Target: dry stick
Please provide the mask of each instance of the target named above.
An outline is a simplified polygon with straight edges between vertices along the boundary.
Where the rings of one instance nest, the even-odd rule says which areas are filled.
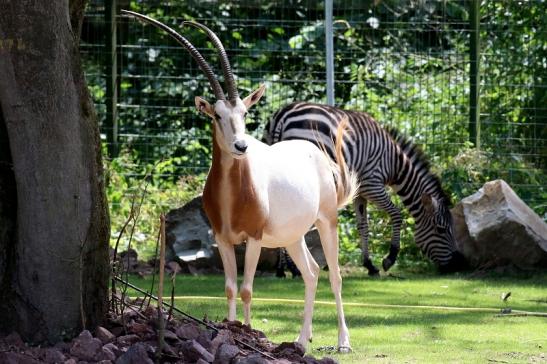
[[[170,304],[171,306],[169,310],[168,317],[168,321],[170,321],[172,317],[173,310],[174,304],[175,295],[176,275],[176,271],[174,271],[171,277],[171,297]]]
[[[201,324],[210,329],[216,332],[220,331],[217,327],[184,312],[176,307],[165,302],[162,304],[187,318],[192,320],[197,323]],[[271,360],[276,360],[276,358],[245,342],[237,338],[234,338],[234,341],[240,344],[248,349],[252,350],[262,355]],[[125,281],[119,277],[113,277],[118,281],[140,293],[150,297],[152,299],[157,301],[159,299],[154,296],[134,285],[129,282]]]
[[[140,216],[141,210],[142,205],[147,192],[148,186],[148,178],[155,170],[159,164],[163,162],[163,158],[155,164],[151,169],[147,171],[141,180],[139,186],[140,190],[144,184],[141,196],[140,201],[136,208],[135,204],[137,197],[137,193],[133,194],[132,204],[130,214],[133,218],[133,224],[131,228],[127,250],[129,252],[133,238],[136,226],[138,222]],[[123,287],[121,299],[122,305],[125,300],[126,290],[127,292],[127,286]],[[129,273],[127,268],[126,275],[127,282]],[[128,255],[127,261],[128,263],[128,267],[129,269],[129,253]]]
[[[165,215],[161,212],[160,219],[160,258],[159,271],[158,294],[158,314],[159,326],[158,345],[157,360],[159,363],[165,343],[164,338],[165,322],[163,312],[163,287],[164,279],[165,257]]]
[[[116,276],[118,272],[115,272],[115,266],[117,257],[117,253],[119,245],[120,240],[126,229],[128,225],[133,218],[134,214],[134,203],[137,198],[134,198],[131,205],[130,214],[119,233],[115,244],[113,256],[112,261],[113,267],[112,271],[113,277]],[[117,314],[118,313],[117,308],[114,304],[115,300],[116,288],[115,282],[117,281],[113,278],[111,280],[111,293],[112,307],[113,311]]]
[[[148,187],[148,183],[145,183],[144,188],[141,195],[140,201],[136,210],[136,214],[134,215],[133,224],[131,227],[127,249],[127,268],[125,271],[126,280],[128,280],[129,276],[130,251],[133,238],[138,221],[140,216],[141,210],[142,205],[147,192]],[[124,302],[127,290],[127,286],[124,286],[122,292],[122,300]],[[146,179],[148,176],[143,177]]]
[[[160,228],[157,235],[155,248],[155,252],[153,260],[154,263],[153,270],[152,278],[150,286],[149,293],[152,294],[155,284],[156,272],[158,261],[159,250],[161,235],[161,228]],[[148,299],[147,307],[151,305],[151,300],[149,296]],[[141,304],[141,310],[146,300],[146,296],[145,298]]]

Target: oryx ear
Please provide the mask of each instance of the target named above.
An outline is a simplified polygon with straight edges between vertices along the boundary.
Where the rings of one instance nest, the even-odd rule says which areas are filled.
[[[426,193],[424,193],[421,198],[422,203],[426,212],[431,215],[435,213],[438,207],[438,203],[436,199],[430,195]]]
[[[212,118],[214,118],[215,112],[213,106],[212,106],[204,99],[196,95],[195,100],[195,105],[198,111],[207,115],[211,117]]]
[[[244,98],[243,102],[247,109],[248,109],[258,102],[265,92],[266,86],[265,84],[261,84],[260,87]]]

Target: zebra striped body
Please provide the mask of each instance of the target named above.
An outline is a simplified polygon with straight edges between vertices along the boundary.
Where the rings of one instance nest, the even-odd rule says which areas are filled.
[[[322,142],[329,156],[334,156],[334,146],[333,139],[338,125],[345,115],[349,118],[348,128],[343,145],[345,157],[349,168],[356,172],[360,186],[357,197],[354,201],[358,229],[360,233],[363,258],[363,264],[368,270],[370,275],[378,274],[378,269],[371,263],[368,247],[368,234],[367,201],[373,203],[390,215],[393,230],[389,254],[383,260],[382,265],[385,272],[395,263],[400,247],[401,212],[392,202],[384,186],[389,185],[398,195],[415,220],[415,241],[418,246],[441,270],[451,271],[463,268],[465,264],[463,256],[456,250],[451,215],[449,209],[449,199],[443,191],[439,179],[429,171],[429,165],[419,148],[393,130],[387,131],[366,113],[344,110],[326,105],[298,102],[289,105],[278,111],[270,121],[265,131],[265,139],[268,144],[276,143],[282,140],[305,139],[317,144]]]

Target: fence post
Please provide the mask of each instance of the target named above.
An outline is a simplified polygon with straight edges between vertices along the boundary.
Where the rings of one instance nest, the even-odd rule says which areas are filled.
[[[106,32],[105,47],[106,49],[105,54],[106,58],[105,62],[106,92],[106,114],[105,127],[107,139],[108,153],[111,158],[118,156],[118,133],[117,110],[117,100],[118,96],[117,89],[117,28],[116,19],[117,7],[116,0],[105,0],[105,24]]]
[[[326,86],[327,104],[333,106],[335,102],[334,99],[334,66],[333,33],[333,0],[325,0],[325,30],[326,62]]]
[[[474,144],[477,149],[480,149],[480,80],[480,0],[471,0],[470,5],[470,104],[469,127],[469,140]]]

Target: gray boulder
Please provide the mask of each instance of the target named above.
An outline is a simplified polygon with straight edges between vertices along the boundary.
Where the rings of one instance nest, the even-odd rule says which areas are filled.
[[[522,268],[547,268],[547,224],[530,208],[520,199],[507,183],[502,180],[496,180],[487,183],[476,193],[464,199],[451,210],[454,218],[455,234],[459,250],[466,258],[470,266],[477,268],[501,266],[510,264]]]
[[[196,264],[201,263],[207,265],[213,257],[213,246],[215,243],[212,231],[210,227],[209,222],[202,207],[202,200],[201,195],[196,197],[182,207],[169,211],[166,217],[166,245],[169,251],[169,258],[177,257],[183,262],[187,263],[192,262]]]

